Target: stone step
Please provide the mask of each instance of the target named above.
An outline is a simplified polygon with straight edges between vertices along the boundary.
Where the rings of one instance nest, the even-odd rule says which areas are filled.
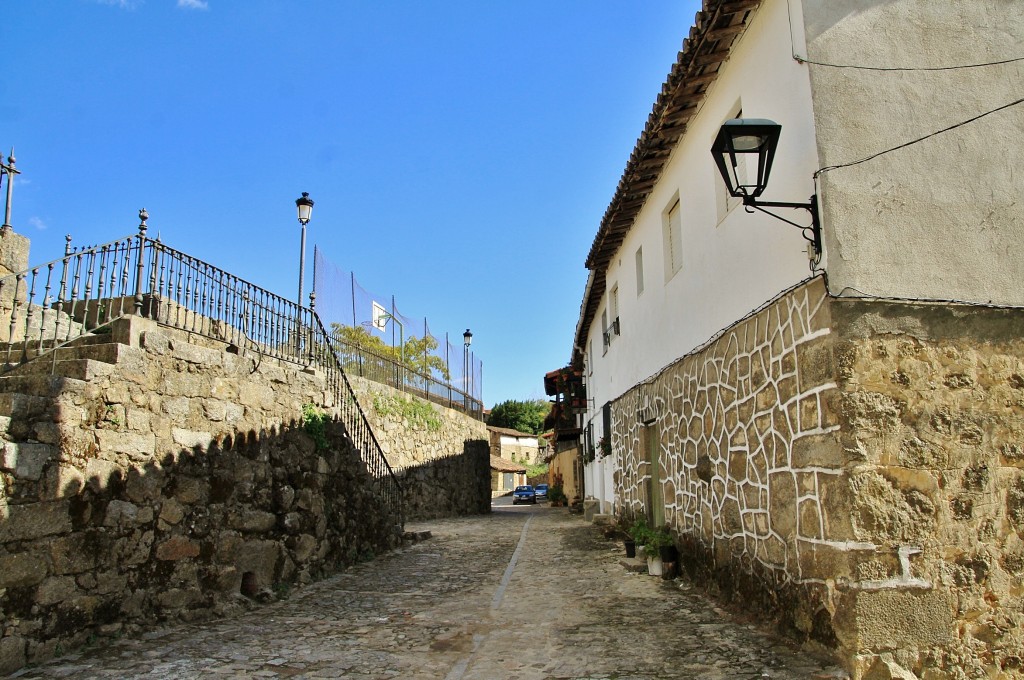
[[[114,350],[114,361],[105,361],[86,358],[81,359],[75,358],[53,360],[49,357],[42,357],[38,360],[29,362],[12,368],[11,372],[20,377],[37,376],[55,376],[87,381],[102,376],[107,375],[113,370],[118,350]]]
[[[29,348],[25,354],[27,363],[34,359],[37,363],[46,364],[52,363],[55,358],[57,362],[79,359],[89,359],[106,363],[116,363],[120,357],[121,349],[125,346],[111,342],[105,342],[92,341],[86,344],[77,344],[44,351],[40,353],[37,348]],[[13,363],[19,363],[20,355],[12,353]]]

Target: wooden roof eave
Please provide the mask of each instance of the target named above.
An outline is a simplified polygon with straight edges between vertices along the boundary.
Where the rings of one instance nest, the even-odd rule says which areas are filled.
[[[587,287],[574,345],[576,352],[582,347],[604,292],[605,270],[624,240],[651,191],[660,178],[671,153],[706,94],[708,86],[717,79],[721,63],[727,59],[734,43],[742,34],[749,23],[750,12],[759,6],[763,0],[704,0],[702,11],[696,12],[694,24],[657,98],[641,135],[638,139],[590,249],[584,265],[594,273],[592,284]]]

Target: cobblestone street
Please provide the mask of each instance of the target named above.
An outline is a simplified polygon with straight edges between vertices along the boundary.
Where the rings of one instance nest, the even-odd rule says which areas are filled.
[[[577,516],[546,505],[510,507],[502,504],[490,515],[409,525],[408,530],[431,530],[433,537],[292,593],[289,598],[230,619],[160,629],[134,640],[125,639],[72,653],[45,665],[20,671],[13,678],[435,678],[451,680],[618,678],[784,679],[845,677],[832,665],[792,649],[749,623],[742,623],[683,584],[628,572],[620,563],[624,550]]]

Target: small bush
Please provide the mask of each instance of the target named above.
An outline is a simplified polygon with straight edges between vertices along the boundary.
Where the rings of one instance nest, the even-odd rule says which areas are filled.
[[[324,451],[329,448],[329,444],[326,434],[326,423],[327,415],[313,403],[308,403],[303,406],[302,416],[304,429],[308,436],[314,441],[317,451]]]

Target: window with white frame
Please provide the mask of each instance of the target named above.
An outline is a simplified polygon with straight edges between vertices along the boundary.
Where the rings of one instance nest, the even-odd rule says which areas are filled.
[[[609,331],[610,329],[609,341],[615,336],[620,335],[619,304],[618,286],[617,284],[612,287],[610,294],[610,312]]]
[[[608,312],[607,308],[602,311],[601,318],[603,353],[607,353],[608,348],[610,344],[610,336],[608,330]]]
[[[636,281],[637,291],[638,298],[643,293],[644,289],[643,253],[642,246],[637,249],[635,256]]]
[[[681,268],[683,251],[682,244],[682,233],[680,201],[677,195],[663,215],[663,233],[665,268],[665,279],[667,283]]]
[[[717,168],[713,166],[712,171],[714,178],[717,209],[717,221],[720,223],[733,208],[742,203],[742,199],[732,196],[729,192],[722,177]],[[737,154],[736,176],[740,182],[746,182],[747,176],[747,165],[746,154]],[[727,119],[742,118],[742,105],[737,104],[732,115],[728,116]]]

